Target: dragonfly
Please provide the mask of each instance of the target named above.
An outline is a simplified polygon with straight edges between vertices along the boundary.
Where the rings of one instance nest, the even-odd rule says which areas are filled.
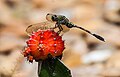
[[[93,36],[98,39],[104,42],[105,42],[104,38],[99,35],[96,34],[91,32],[91,31],[88,30],[80,26],[78,26],[69,21],[69,19],[63,15],[59,15],[53,14],[48,13],[46,16],[46,19],[47,21],[35,24],[29,25],[26,30],[27,33],[31,35],[33,31],[34,32],[37,31],[39,29],[43,30],[50,29],[54,30],[54,29],[58,28],[58,29],[57,33],[60,34],[61,32],[65,32],[63,33],[67,32],[72,28],[77,28],[82,30]]]

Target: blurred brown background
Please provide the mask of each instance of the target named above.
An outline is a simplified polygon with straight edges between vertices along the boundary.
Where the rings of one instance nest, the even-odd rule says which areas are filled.
[[[65,15],[67,17],[74,23],[87,29],[104,37],[106,41],[105,43],[98,40],[90,35],[85,33],[82,31],[78,29],[72,29],[68,32],[64,34],[63,38],[65,41],[66,47],[62,61],[71,69],[73,77],[120,77],[120,0],[0,0],[0,54],[0,67],[0,77],[37,77],[37,63],[29,64],[31,63],[27,62],[21,54],[21,51],[24,49],[25,45],[25,40],[28,39],[27,33],[25,31],[28,25],[41,22],[46,21],[45,17],[47,13],[52,13]]]

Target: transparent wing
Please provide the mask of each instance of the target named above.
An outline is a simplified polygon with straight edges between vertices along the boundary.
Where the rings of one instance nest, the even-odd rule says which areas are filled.
[[[35,24],[29,25],[26,30],[26,33],[27,31],[28,35],[31,35],[33,31],[34,32],[35,32],[39,29],[44,30],[52,28],[56,25],[55,24],[48,21],[44,21],[46,22],[43,22]]]

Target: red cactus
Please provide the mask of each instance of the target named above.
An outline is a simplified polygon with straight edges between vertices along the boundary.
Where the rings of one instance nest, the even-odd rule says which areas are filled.
[[[58,36],[60,35],[52,30],[38,30],[38,31],[33,33],[30,37],[31,38],[27,41],[27,45],[28,45],[23,53],[24,56],[28,58],[29,62],[33,62],[33,60],[37,61],[41,60],[45,60],[48,56],[49,54],[53,57],[59,56],[63,54],[62,53],[64,49],[64,41],[63,41],[61,36]]]

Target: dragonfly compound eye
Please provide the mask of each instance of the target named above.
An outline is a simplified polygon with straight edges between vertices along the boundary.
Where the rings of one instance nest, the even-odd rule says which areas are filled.
[[[53,21],[57,21],[57,16],[55,15],[53,15],[52,18]]]

